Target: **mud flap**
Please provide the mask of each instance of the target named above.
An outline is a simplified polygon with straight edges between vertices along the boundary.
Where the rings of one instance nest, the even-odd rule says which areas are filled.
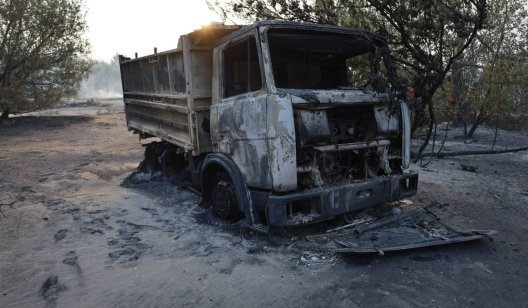
[[[457,230],[443,222],[435,212],[443,205],[434,203],[427,206],[417,209],[395,216],[386,217],[374,222],[356,225],[354,228],[337,230],[323,235],[318,235],[333,241],[338,245],[335,252],[347,254],[354,254],[377,253],[382,255],[386,252],[403,250],[465,242],[487,238],[497,233],[497,231],[489,230],[477,230],[463,231]]]

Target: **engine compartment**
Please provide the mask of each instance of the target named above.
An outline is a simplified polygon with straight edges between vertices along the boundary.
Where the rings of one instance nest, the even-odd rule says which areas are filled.
[[[388,106],[381,106],[373,104],[346,105],[342,104],[329,105],[308,104],[299,104],[294,107],[294,117],[296,130],[297,150],[297,173],[299,189],[303,190],[351,183],[379,176],[402,173],[401,162],[401,141],[400,114],[396,111],[391,111]]]

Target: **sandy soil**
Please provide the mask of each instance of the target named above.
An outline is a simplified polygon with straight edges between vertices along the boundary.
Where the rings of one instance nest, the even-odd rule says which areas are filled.
[[[499,231],[493,242],[485,241],[389,254],[359,257],[335,255],[326,247],[313,246],[305,238],[306,231],[279,230],[268,236],[256,235],[214,218],[208,211],[198,206],[200,198],[193,193],[160,180],[150,181],[127,188],[120,186],[121,181],[133,171],[142,157],[142,148],[136,137],[127,131],[119,103],[111,102],[95,105],[81,105],[15,118],[9,126],[0,128],[0,204],[24,197],[12,207],[3,206],[4,218],[0,213],[0,307],[53,307],[206,306],[252,307],[267,306],[394,307],[518,307],[528,306],[528,173],[528,152],[434,160],[425,168],[414,166],[421,176],[419,194],[411,199],[414,207],[435,201],[449,204],[446,219],[463,228],[494,229]],[[488,148],[494,136],[488,131],[481,131],[474,142],[465,145],[452,129],[444,151],[466,148]],[[499,146],[528,145],[527,133],[500,131]],[[461,170],[461,163],[477,167],[476,173]]]

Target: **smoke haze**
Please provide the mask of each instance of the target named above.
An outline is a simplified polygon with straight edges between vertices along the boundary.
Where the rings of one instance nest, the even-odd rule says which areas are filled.
[[[122,88],[120,76],[118,57],[114,56],[110,62],[102,61],[96,61],[87,80],[82,83],[78,94],[79,98],[113,98],[122,97]]]

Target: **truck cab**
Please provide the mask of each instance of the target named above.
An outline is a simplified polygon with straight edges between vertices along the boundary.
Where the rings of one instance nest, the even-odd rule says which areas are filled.
[[[324,25],[311,25],[287,22],[260,22],[231,34],[221,40],[213,53],[213,81],[211,115],[211,137],[213,151],[229,157],[241,171],[257,212],[267,214],[261,220],[266,220],[269,224],[292,225],[316,221],[415,194],[417,186],[417,174],[402,172],[409,166],[410,144],[410,122],[407,104],[402,98],[394,95],[387,65],[388,49],[382,38],[368,32]]]

